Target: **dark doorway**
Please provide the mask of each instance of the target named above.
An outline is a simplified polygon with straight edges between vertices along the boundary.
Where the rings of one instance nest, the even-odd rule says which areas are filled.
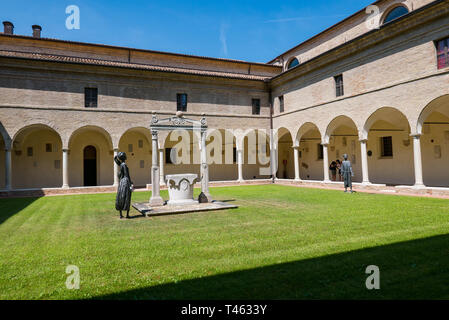
[[[88,146],[84,148],[84,186],[97,186],[97,152],[95,147],[93,146]]]

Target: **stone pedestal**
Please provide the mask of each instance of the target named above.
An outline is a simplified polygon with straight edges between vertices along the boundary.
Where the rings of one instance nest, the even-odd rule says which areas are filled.
[[[193,199],[194,184],[198,181],[198,176],[195,174],[179,174],[177,175],[166,175],[166,182],[168,189],[169,194],[169,198],[168,205],[180,205],[195,204],[199,202]]]

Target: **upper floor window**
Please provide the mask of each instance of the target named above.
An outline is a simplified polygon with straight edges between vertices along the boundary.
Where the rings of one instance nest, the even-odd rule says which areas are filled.
[[[409,13],[409,11],[406,7],[402,6],[399,6],[390,11],[384,20],[384,23],[387,23],[396,19],[400,17]]]
[[[280,113],[283,113],[284,111],[284,96],[279,96],[279,109]]]
[[[334,77],[335,81],[336,92],[336,96],[339,97],[344,95],[344,90],[343,75],[339,75]]]
[[[255,115],[260,115],[260,99],[252,99],[252,114]]]
[[[292,59],[288,64],[287,69],[290,69],[295,67],[299,65],[299,60],[296,58]]]
[[[438,69],[449,67],[449,49],[448,51],[449,43],[449,38],[443,40],[437,41],[437,53],[438,65]]]
[[[98,89],[96,88],[85,88],[85,107],[88,108],[96,108],[98,104]]]
[[[183,93],[184,94],[177,94],[177,111],[181,111],[186,112],[187,110],[187,94]]]

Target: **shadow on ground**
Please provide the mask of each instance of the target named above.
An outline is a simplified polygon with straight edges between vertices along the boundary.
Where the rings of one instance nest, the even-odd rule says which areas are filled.
[[[10,198],[8,199],[0,199],[0,224],[4,223],[7,220],[14,215],[18,213],[38,199],[39,198]]]
[[[305,260],[287,263],[188,280],[99,296],[93,299],[213,299],[369,299],[449,299],[449,234],[422,239],[370,248]],[[380,269],[380,290],[367,290],[365,284],[368,275],[365,271],[368,265],[377,265]]]

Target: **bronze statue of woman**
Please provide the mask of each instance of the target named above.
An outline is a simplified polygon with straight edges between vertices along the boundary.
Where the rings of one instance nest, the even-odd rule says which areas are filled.
[[[123,219],[122,211],[127,211],[126,218],[130,218],[129,215],[131,199],[133,188],[133,184],[130,178],[129,170],[125,162],[127,160],[127,156],[124,152],[120,152],[114,158],[115,163],[120,167],[119,174],[118,172],[119,184],[116,199],[116,210],[120,211],[120,219]]]

